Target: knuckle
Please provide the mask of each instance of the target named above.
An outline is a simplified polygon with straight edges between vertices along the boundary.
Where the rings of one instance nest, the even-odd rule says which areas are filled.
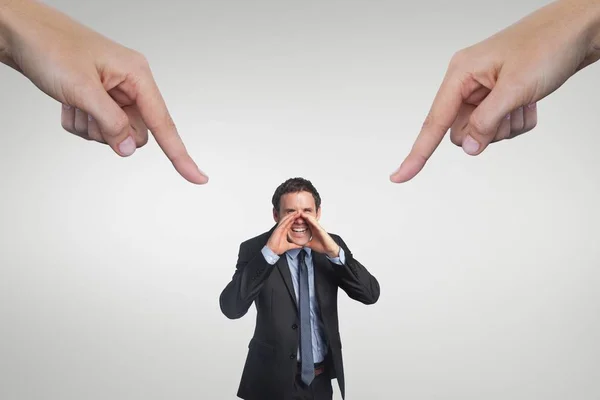
[[[151,74],[150,67],[149,63],[146,57],[141,53],[135,50],[131,50],[128,56],[126,64],[127,65],[126,69],[127,71],[125,79],[135,92],[139,91],[139,85],[143,82],[144,78]]]
[[[149,63],[145,55],[142,53],[138,51],[132,50],[131,57],[131,61],[137,68],[142,69],[149,69]]]
[[[433,113],[431,110],[427,115],[425,119],[422,124],[422,129],[430,129],[437,128],[441,125],[438,122],[437,118]]]
[[[452,71],[459,69],[461,69],[466,63],[467,65],[470,55],[469,50],[465,48],[458,51],[454,53],[450,60],[448,69]]]
[[[159,118],[157,122],[157,126],[149,126],[149,128],[153,131],[176,131],[177,128],[175,122],[172,117],[168,111],[166,111],[164,115],[160,118]]]
[[[134,82],[139,82],[142,78],[150,73],[150,66],[148,61],[146,57],[140,52],[134,51],[131,56],[130,63],[131,63],[132,77]]]

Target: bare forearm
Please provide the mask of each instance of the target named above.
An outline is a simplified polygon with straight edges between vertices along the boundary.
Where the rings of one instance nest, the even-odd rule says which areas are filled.
[[[580,69],[588,65],[597,61],[600,57],[600,0],[558,0],[557,4],[565,6],[561,14],[562,14],[566,24],[572,27],[572,29],[579,30],[579,37],[588,47],[584,62]]]
[[[600,0],[594,0],[595,6],[592,11],[591,16],[590,30],[592,47],[592,51],[597,60],[600,56]]]

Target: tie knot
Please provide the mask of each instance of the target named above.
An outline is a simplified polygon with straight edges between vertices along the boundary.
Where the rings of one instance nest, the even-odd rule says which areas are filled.
[[[300,262],[304,262],[306,254],[307,254],[305,250],[304,249],[300,249],[299,256],[298,254]]]

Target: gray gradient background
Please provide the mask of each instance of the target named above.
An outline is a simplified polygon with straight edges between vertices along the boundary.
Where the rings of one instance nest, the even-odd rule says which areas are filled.
[[[59,105],[9,68],[0,68],[2,119],[2,194],[0,201],[0,392],[1,400],[160,399],[234,399],[254,322],[254,308],[243,320],[229,321],[219,311],[218,296],[233,274],[239,242],[272,227],[270,200],[274,187],[290,176],[311,178],[323,196],[323,227],[342,235],[355,254],[380,280],[383,292],[377,305],[367,308],[340,295],[341,330],[346,367],[348,399],[473,400],[600,399],[600,248],[598,244],[600,220],[599,105],[600,69],[596,64],[574,76],[563,88],[539,104],[539,127],[516,140],[491,146],[481,157],[469,157],[446,139],[423,172],[411,183],[396,186],[387,180],[411,147],[453,53],[490,35],[546,2],[466,1],[257,1],[79,2],[66,0],[48,2],[97,30],[146,55],[188,149],[212,180],[205,187],[190,185],[177,175],[154,141],[128,159],[120,159],[105,146],[86,142],[61,130]]]

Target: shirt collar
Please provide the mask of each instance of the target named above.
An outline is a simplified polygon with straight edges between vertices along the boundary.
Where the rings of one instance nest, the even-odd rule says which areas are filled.
[[[295,260],[302,249],[297,249],[291,249],[286,252]],[[305,250],[309,257],[311,254],[311,249],[307,247],[304,247],[303,250]]]

